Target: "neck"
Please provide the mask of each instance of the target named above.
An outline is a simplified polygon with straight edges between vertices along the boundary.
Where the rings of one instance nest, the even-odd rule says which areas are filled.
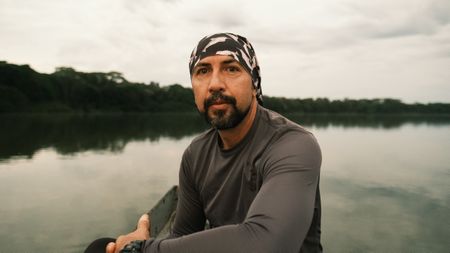
[[[219,134],[223,144],[223,149],[226,150],[230,149],[237,145],[246,135],[249,131],[255,119],[256,115],[257,107],[257,103],[254,99],[251,104],[251,108],[245,117],[236,127],[229,129],[223,130],[219,130]]]

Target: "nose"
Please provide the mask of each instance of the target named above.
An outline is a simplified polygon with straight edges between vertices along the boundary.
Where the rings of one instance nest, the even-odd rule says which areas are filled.
[[[214,70],[211,75],[210,81],[209,82],[208,91],[211,93],[219,91],[221,92],[225,91],[225,88],[226,86],[224,78],[219,71]]]

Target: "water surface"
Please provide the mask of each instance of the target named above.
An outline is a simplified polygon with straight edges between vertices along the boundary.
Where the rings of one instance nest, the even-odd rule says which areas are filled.
[[[152,207],[164,192],[177,183],[178,169],[182,153],[193,137],[207,127],[198,116],[185,114],[155,115],[99,115],[83,116],[53,115],[1,116],[0,121],[0,234],[0,252],[81,252],[89,242],[98,237],[115,236],[133,229],[137,218]],[[321,179],[323,244],[326,252],[450,252],[450,216],[450,119],[445,117],[388,117],[314,116],[288,115],[292,119],[310,129],[316,136],[322,148],[323,160]]]

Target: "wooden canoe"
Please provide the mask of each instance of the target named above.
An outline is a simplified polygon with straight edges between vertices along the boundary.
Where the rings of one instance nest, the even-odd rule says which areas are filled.
[[[163,238],[169,235],[173,222],[175,218],[176,208],[178,200],[177,186],[173,186],[157,203],[148,213],[150,217],[151,221],[150,233],[152,237]]]

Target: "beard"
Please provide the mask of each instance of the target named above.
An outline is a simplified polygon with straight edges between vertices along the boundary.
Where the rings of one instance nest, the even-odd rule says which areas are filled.
[[[204,114],[205,119],[210,125],[219,130],[231,129],[237,126],[246,116],[250,110],[250,105],[243,110],[239,110],[236,105],[236,99],[233,97],[224,95],[220,92],[214,92],[209,98],[204,101],[204,106],[205,110],[203,114]],[[232,107],[227,110],[216,110],[210,112],[209,107],[219,100],[228,104]]]

